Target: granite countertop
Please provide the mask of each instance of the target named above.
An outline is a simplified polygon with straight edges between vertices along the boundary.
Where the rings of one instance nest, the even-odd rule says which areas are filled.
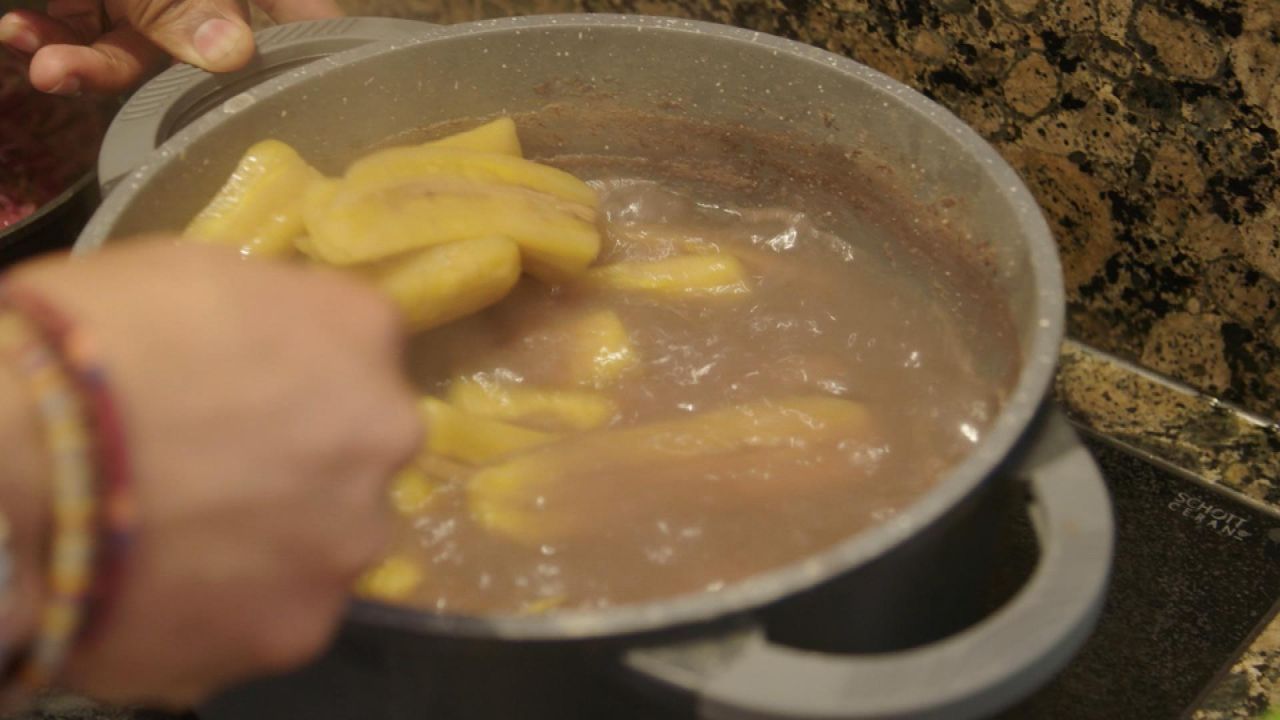
[[[352,14],[406,17],[446,23],[516,14],[593,11],[659,14],[729,23],[801,40],[862,61],[930,95],[981,132],[1025,176],[1059,239],[1069,297],[1069,333],[1056,388],[1059,401],[1077,422],[1134,446],[1267,508],[1280,506],[1280,379],[1280,89],[1280,6],[1269,0],[338,0]],[[1201,720],[1255,717],[1280,700],[1280,625],[1280,618],[1265,629],[1193,716]],[[101,711],[62,707],[52,718],[116,718]]]

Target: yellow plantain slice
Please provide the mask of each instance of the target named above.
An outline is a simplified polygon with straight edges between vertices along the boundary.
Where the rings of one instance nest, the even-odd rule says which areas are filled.
[[[357,594],[369,598],[388,601],[396,601],[405,599],[422,584],[425,575],[420,563],[402,555],[391,555],[366,572],[358,581],[356,587]]]
[[[825,396],[804,396],[775,401],[762,401],[720,409],[698,415],[621,430],[592,433],[541,448],[477,472],[467,483],[468,502],[473,519],[490,530],[529,543],[549,542],[591,527],[607,527],[610,510],[625,511],[627,501],[618,497],[609,502],[609,474],[678,467],[710,457],[748,457],[757,450],[805,457],[811,444],[847,439],[865,439],[872,430],[870,414],[862,404]],[[593,491],[603,496],[594,518],[563,507],[556,497]]]
[[[519,141],[515,122],[510,117],[502,117],[477,127],[423,144],[424,147],[447,148],[522,157],[523,152]]]
[[[591,312],[569,325],[569,356],[567,367],[572,382],[578,385],[600,388],[615,384],[619,379],[638,365],[639,358],[632,345],[628,332],[616,313],[610,309]]]
[[[447,178],[489,184],[521,187],[594,210],[598,203],[595,190],[571,174],[553,167],[510,155],[476,152],[464,149],[436,146],[391,147],[366,155],[351,165],[343,178],[354,190],[371,191],[434,178]]]
[[[515,384],[501,384],[462,378],[452,382],[445,399],[453,406],[471,415],[557,430],[583,431],[597,428],[607,423],[617,412],[617,405],[609,398],[597,393],[539,388]]]
[[[589,286],[626,291],[642,291],[677,297],[703,297],[748,294],[749,290],[742,264],[730,254],[680,256],[649,262],[624,262],[595,268],[588,272],[583,281]]]
[[[425,510],[431,502],[439,485],[426,471],[415,463],[403,469],[393,478],[390,491],[392,505],[399,514],[411,517]]]
[[[278,140],[268,139],[251,146],[226,182],[214,197],[186,228],[183,235],[194,240],[236,246],[244,256],[284,257],[294,252],[294,238],[303,232],[301,199],[310,184],[322,177],[288,145]]]
[[[414,252],[406,256],[381,261],[365,271],[376,286],[395,301],[412,330],[425,330],[473,313],[497,302],[507,295],[519,279],[521,267],[518,245],[502,237],[485,237],[437,246]]]
[[[413,182],[372,192],[353,190],[344,180],[337,186],[322,186],[306,195],[304,216],[312,247],[320,258],[332,264],[345,265],[377,260],[420,248],[488,236],[508,237],[520,246],[523,256],[565,277],[580,275],[594,260],[601,244],[591,211],[580,205],[574,206],[522,188],[448,179]]]
[[[426,397],[421,400],[419,406],[427,426],[425,449],[428,453],[473,464],[481,464],[554,441],[560,437],[556,434],[541,432],[467,414],[436,398]]]

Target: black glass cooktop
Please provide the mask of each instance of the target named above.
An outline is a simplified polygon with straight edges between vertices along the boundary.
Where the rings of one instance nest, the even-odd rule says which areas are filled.
[[[1280,598],[1280,514],[1256,509],[1223,492],[1097,438],[1085,439],[1106,477],[1114,505],[1117,531],[1113,579],[1097,630],[1068,668],[1050,685],[1001,717],[1034,719],[1113,720],[1178,718],[1190,712],[1220,673],[1224,673],[1264,623],[1276,612]],[[1028,544],[1034,542],[1024,520],[1019,533]]]

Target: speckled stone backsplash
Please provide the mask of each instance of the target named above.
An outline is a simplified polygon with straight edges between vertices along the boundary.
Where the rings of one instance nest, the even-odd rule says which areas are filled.
[[[1280,1],[1264,0],[455,0],[438,3],[415,0],[345,0],[351,13],[414,16],[445,22],[537,12],[606,11],[673,15],[733,24],[802,40],[865,62],[939,100],[989,139],[1025,177],[1042,205],[1061,245],[1070,304],[1070,332],[1075,338],[1136,361],[1271,418],[1280,418],[1280,85]]]

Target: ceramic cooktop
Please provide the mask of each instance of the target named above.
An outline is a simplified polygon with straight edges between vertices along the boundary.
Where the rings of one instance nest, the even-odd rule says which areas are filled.
[[[1094,720],[1181,717],[1194,709],[1201,694],[1227,669],[1264,623],[1280,608],[1280,515],[1244,504],[1233,496],[1098,438],[1086,439],[1106,478],[1114,503],[1117,531],[1113,579],[1098,627],[1079,655],[1054,682],[1003,716],[1008,718]],[[1009,532],[1021,543],[1034,543],[1024,517]],[[1005,571],[1017,572],[1016,562],[1005,566]]]

